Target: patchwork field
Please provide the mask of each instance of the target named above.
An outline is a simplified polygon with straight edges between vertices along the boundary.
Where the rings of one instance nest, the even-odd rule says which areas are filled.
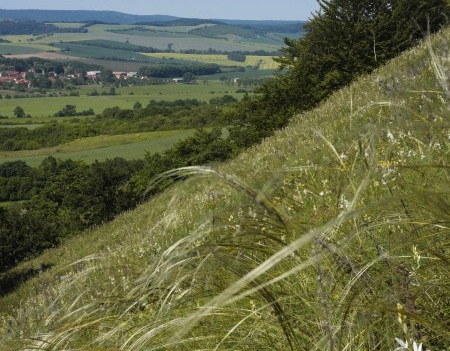
[[[233,34],[226,34],[222,36],[215,36],[213,29],[215,25],[206,23],[201,25],[191,26],[172,26],[166,27],[148,26],[99,24],[87,27],[87,33],[56,33],[49,35],[36,36],[28,35],[7,35],[1,37],[16,45],[31,42],[35,45],[36,52],[44,52],[50,50],[49,45],[67,43],[88,40],[107,40],[155,48],[159,50],[167,50],[169,45],[173,51],[192,50],[206,50],[211,49],[225,51],[254,51],[258,50],[275,51],[283,44],[284,33],[270,33],[256,37],[244,37]],[[51,23],[60,28],[78,28],[84,24],[78,23]],[[31,51],[25,52],[11,49],[7,52],[4,47],[0,54],[35,53]],[[210,27],[213,34],[207,34]],[[60,50],[55,48],[51,49]]]

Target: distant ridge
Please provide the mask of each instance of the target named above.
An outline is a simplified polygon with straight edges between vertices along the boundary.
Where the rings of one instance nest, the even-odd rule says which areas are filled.
[[[32,20],[40,22],[75,22],[98,21],[108,23],[131,24],[138,22],[161,22],[174,20],[179,17],[164,15],[135,15],[112,11],[73,10],[38,10],[34,9],[20,10],[14,10],[0,9],[0,20]]]
[[[202,19],[184,18],[167,15],[136,15],[113,11],[72,10],[48,10],[26,9],[16,10],[0,9],[0,20],[30,20],[40,22],[83,22],[94,21],[107,23],[130,24],[144,24],[163,25],[163,23],[173,21],[175,25],[179,25],[184,22],[189,23],[192,25],[204,23],[224,23],[232,25],[251,25],[282,26],[287,24],[298,25],[304,24],[305,21],[260,20],[243,20],[221,19]]]

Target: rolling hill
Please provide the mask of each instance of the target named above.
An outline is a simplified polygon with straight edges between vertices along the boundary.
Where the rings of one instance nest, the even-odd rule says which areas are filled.
[[[162,15],[134,15],[113,11],[101,11],[79,10],[37,10],[33,9],[25,10],[14,10],[0,9],[0,19],[7,20],[32,20],[40,22],[79,22],[98,21],[108,23],[112,23],[131,24],[136,22],[149,21],[168,21],[176,19],[177,17]]]

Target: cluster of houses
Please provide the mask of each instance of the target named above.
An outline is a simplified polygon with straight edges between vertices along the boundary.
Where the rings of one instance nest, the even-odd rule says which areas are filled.
[[[53,83],[57,80],[58,76],[64,79],[70,80],[71,79],[80,78],[82,74],[77,72],[72,74],[62,75],[52,71],[46,73],[42,71],[42,72],[32,69],[27,72],[13,71],[0,71],[0,85],[6,83],[13,83],[24,86],[31,87],[32,84],[27,73],[31,73],[36,78],[43,76],[47,78]],[[137,72],[116,71],[111,74],[117,79],[124,79],[124,80],[138,76]],[[85,77],[87,79],[91,80],[95,80],[100,79],[101,71],[87,71]],[[175,84],[180,84],[184,83],[183,78],[174,78],[170,81]],[[146,77],[142,77],[143,80]]]
[[[6,71],[4,72],[0,72],[0,84],[14,82],[15,84],[19,84],[29,86],[30,82],[25,78],[26,72],[10,71]]]
[[[30,87],[31,85],[31,81],[25,78],[28,72],[12,71],[6,71],[0,72],[0,84],[7,83],[13,83]],[[118,79],[126,79],[137,76],[137,72],[113,72],[113,76]],[[88,71],[85,78],[93,80],[97,79],[100,75],[100,71]],[[55,72],[50,71],[45,75],[50,81],[54,82],[59,75]],[[68,79],[80,78],[81,74],[79,73],[75,73],[62,76]],[[34,77],[43,76],[45,73],[37,72],[33,70],[28,71],[33,74]]]
[[[11,83],[11,82],[16,84],[25,86],[30,87],[32,83],[27,77],[27,73],[31,73],[35,78],[43,76],[47,77],[53,84],[55,82],[58,75],[56,72],[51,71],[46,74],[42,71],[38,72],[31,68],[28,72],[7,70],[9,71],[0,71],[0,84],[7,83]]]
[[[137,72],[112,72],[113,76],[118,79],[126,79],[130,78],[135,77],[137,76]],[[97,79],[100,75],[101,71],[88,71],[86,75],[87,78],[90,79],[94,80]]]

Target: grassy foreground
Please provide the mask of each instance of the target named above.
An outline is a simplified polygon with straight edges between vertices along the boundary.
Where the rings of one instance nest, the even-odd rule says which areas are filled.
[[[149,202],[94,231],[79,236],[8,273],[11,278],[34,272],[39,275],[0,299],[0,348],[7,350],[381,350],[393,350],[399,347],[398,340],[425,344],[423,349],[446,350],[450,347],[448,285],[450,204],[449,199],[449,122],[448,39],[450,31],[446,30],[429,41],[335,94],[315,110],[295,117],[289,126],[228,164],[210,168],[192,167],[171,172],[170,177],[192,175],[188,180],[178,183]]]

